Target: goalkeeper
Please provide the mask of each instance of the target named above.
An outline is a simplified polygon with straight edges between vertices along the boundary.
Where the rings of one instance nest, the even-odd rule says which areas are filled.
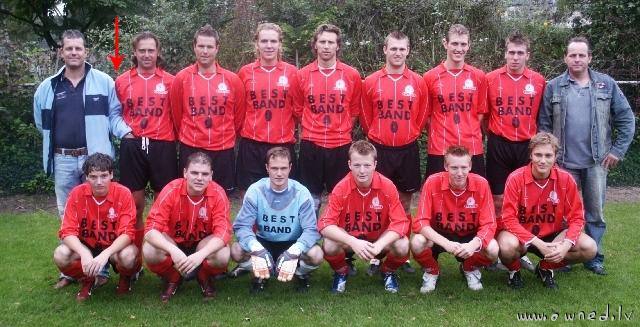
[[[274,147],[266,153],[266,169],[269,177],[261,179],[248,188],[241,207],[233,225],[233,229],[238,241],[231,246],[231,258],[238,262],[240,267],[252,271],[254,275],[251,288],[252,292],[260,292],[264,290],[267,280],[273,276],[283,282],[290,282],[295,275],[298,290],[303,292],[309,290],[309,273],[317,268],[323,259],[323,252],[316,243],[320,238],[316,225],[316,217],[310,192],[301,183],[288,178],[291,170],[291,154],[286,147]]]

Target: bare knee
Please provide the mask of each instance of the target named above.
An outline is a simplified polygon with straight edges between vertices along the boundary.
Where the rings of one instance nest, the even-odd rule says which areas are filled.
[[[207,259],[210,264],[217,267],[225,267],[228,265],[230,257],[230,247],[228,246],[224,246],[224,247],[212,253]]]
[[[405,236],[393,242],[391,246],[391,253],[397,256],[404,256],[408,255],[409,251],[409,239]]]
[[[516,236],[506,231],[501,231],[497,237],[497,244],[499,249],[499,253],[500,259],[504,262],[509,263],[518,258],[519,258],[520,254],[519,247],[520,249],[520,243]]]
[[[492,239],[489,243],[485,249],[483,249],[483,254],[489,259],[495,262],[498,258],[499,248],[498,244],[495,239]]]
[[[428,240],[421,234],[414,234],[412,237],[410,242],[411,250],[414,254],[423,252],[427,247],[428,243]]]
[[[332,256],[336,255],[344,251],[340,243],[325,238],[322,245],[322,251],[323,251],[325,255]]]
[[[230,253],[231,259],[232,259],[236,262],[240,262],[245,261],[249,258],[248,253],[244,251],[238,242],[234,242],[230,247]]]
[[[315,245],[312,247],[307,251],[305,260],[308,264],[316,266],[320,265],[322,263],[324,254],[322,250],[319,245]]]
[[[135,265],[138,254],[138,250],[136,246],[132,244],[130,244],[115,255],[115,259],[117,263],[123,266],[128,269],[132,269]]]
[[[70,248],[63,244],[61,244],[54,250],[53,259],[54,263],[60,268],[68,266],[71,262],[72,261],[71,259],[73,252]]]
[[[155,264],[163,261],[167,255],[168,254],[147,242],[146,241],[143,245],[142,250],[143,257],[146,263]]]

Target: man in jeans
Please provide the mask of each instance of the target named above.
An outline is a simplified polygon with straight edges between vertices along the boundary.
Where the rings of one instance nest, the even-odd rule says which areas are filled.
[[[566,72],[552,80],[546,86],[543,100],[538,119],[539,130],[553,133],[560,141],[560,148],[557,158],[558,164],[572,174],[581,191],[585,209],[585,233],[596,241],[598,249],[596,257],[592,260],[585,263],[585,267],[596,274],[605,275],[604,258],[601,241],[606,229],[606,225],[603,212],[605,202],[606,180],[608,170],[615,167],[623,157],[631,142],[635,131],[635,122],[634,115],[626,98],[615,82],[610,76],[595,71],[589,68],[592,57],[592,50],[588,39],[581,37],[573,37],[568,42],[564,61],[568,68]],[[613,130],[617,130],[617,138],[613,139]]]

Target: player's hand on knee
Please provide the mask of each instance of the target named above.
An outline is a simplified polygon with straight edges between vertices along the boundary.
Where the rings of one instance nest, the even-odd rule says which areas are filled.
[[[370,260],[375,257],[375,251],[374,246],[372,243],[365,240],[355,239],[350,246],[354,252],[357,256],[364,260]]]
[[[284,282],[290,281],[293,277],[298,264],[299,257],[302,251],[300,250],[298,246],[294,244],[288,250],[283,253],[278,257],[276,267],[276,271],[278,274],[278,280]]]
[[[447,247],[444,247],[447,252],[455,256],[457,256],[457,253],[459,253],[461,245],[460,243],[452,241],[449,241],[446,246]]]
[[[184,263],[187,257],[182,251],[178,251],[176,252],[171,254],[172,262],[173,260],[174,268],[179,272],[184,275],[180,268]]]
[[[270,278],[271,273],[274,268],[274,262],[272,257],[270,253],[266,249],[262,248],[263,249],[251,252],[251,260],[253,272],[256,278],[266,279]]]
[[[178,265],[177,270],[184,276],[188,275],[189,274],[193,271],[203,262],[204,258],[199,252],[196,252],[189,256],[188,256]]]

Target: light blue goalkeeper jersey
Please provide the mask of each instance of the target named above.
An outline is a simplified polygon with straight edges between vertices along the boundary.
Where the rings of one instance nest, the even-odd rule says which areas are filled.
[[[307,188],[293,179],[288,179],[288,188],[281,192],[274,191],[270,186],[269,178],[262,178],[247,189],[242,206],[233,225],[233,229],[237,239],[243,250],[250,252],[251,241],[256,240],[256,236],[271,242],[277,242],[296,241],[297,246],[305,253],[321,238],[317,229],[316,216],[311,195]],[[254,224],[257,229],[254,233]]]

